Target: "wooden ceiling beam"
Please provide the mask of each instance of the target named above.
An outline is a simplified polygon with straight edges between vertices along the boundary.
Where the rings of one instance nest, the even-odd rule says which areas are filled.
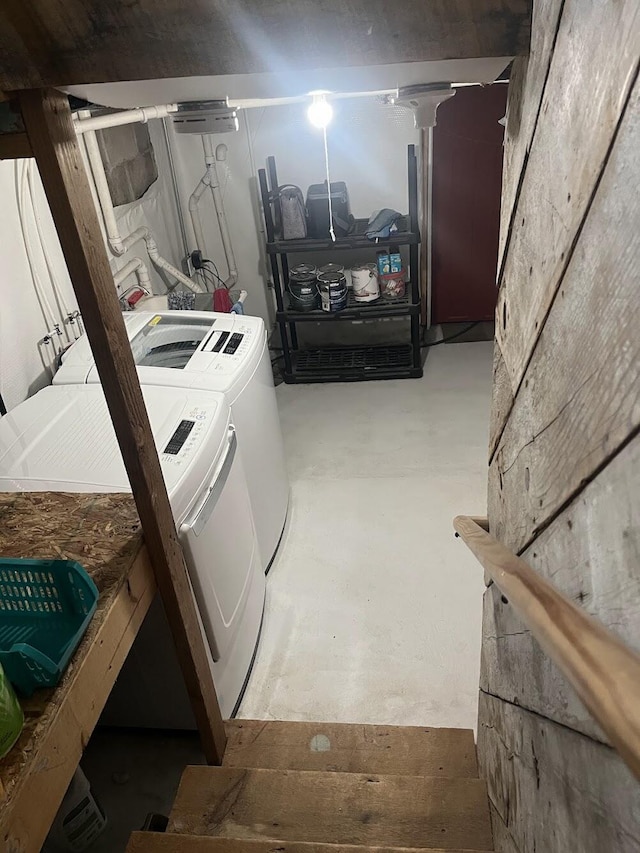
[[[37,87],[189,76],[274,72],[294,74],[302,69],[352,67],[438,60],[512,56],[529,52],[531,0],[285,0],[138,0],[134,3],[123,0],[29,0],[5,0],[0,11],[0,89],[13,90]]]

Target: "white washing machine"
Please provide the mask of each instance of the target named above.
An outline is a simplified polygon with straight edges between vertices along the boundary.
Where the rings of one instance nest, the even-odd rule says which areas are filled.
[[[266,572],[277,549],[286,519],[289,495],[289,484],[265,327],[261,318],[209,312],[181,311],[145,312],[125,312],[124,318],[141,384],[224,392],[230,406],[243,456],[261,559]],[[96,383],[100,381],[87,337],[83,336],[68,349],[54,378],[54,384]]]
[[[259,554],[241,454],[226,398],[221,393],[148,387],[143,392],[199,614],[223,717],[232,716],[248,676],[259,637],[265,597],[265,579]],[[123,492],[130,487],[101,386],[95,385],[46,387],[0,419],[0,491]],[[128,694],[125,702],[138,704],[143,725],[158,711],[168,727],[184,727],[175,700],[185,708],[186,694],[162,609],[163,628],[154,635],[152,658],[159,680],[146,670],[144,654],[131,672],[136,695]],[[158,649],[169,650],[163,660]],[[134,718],[122,724],[137,724]],[[188,711],[187,724],[193,719]]]

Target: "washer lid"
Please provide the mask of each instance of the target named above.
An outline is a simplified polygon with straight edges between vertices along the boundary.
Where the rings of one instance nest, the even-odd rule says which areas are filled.
[[[161,385],[223,391],[235,395],[237,389],[242,388],[260,360],[266,337],[266,331],[262,318],[212,312],[179,311],[147,312],[139,311],[124,314],[125,323],[141,382],[146,385]],[[62,365],[54,377],[54,384],[63,384],[100,381],[94,362],[88,339],[85,335],[70,347],[63,357]]]
[[[59,491],[96,492],[129,491],[130,487],[102,390],[101,385],[64,385],[47,387],[14,409],[0,420],[0,491]],[[198,495],[225,443],[229,420],[229,408],[223,395],[215,392],[195,392],[173,388],[152,387],[142,389],[176,522],[180,521]]]

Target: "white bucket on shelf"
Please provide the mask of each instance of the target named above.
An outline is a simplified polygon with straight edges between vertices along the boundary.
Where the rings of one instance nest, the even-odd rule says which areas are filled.
[[[371,263],[355,267],[351,270],[351,274],[353,290],[353,297],[356,302],[369,302],[374,301],[379,298],[380,294],[379,281],[377,273],[376,264]]]

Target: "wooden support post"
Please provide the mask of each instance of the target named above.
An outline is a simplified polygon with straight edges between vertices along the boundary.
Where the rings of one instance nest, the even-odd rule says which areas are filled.
[[[224,753],[226,737],[194,600],[165,485],[102,237],[98,219],[72,121],[67,96],[55,90],[38,89],[21,92],[19,99],[25,126],[44,186],[98,370],[142,525],[144,535],[200,733],[205,754],[209,764],[220,764]]]

